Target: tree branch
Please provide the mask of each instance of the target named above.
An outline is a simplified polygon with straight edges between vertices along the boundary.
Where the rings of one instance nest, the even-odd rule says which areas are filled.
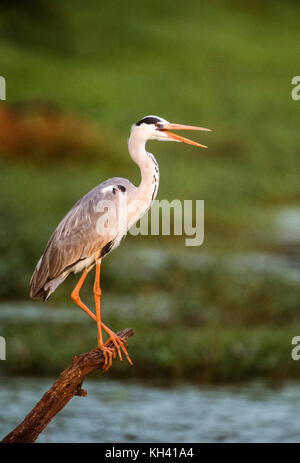
[[[72,362],[59,376],[50,389],[45,393],[41,399],[20,424],[3,439],[1,443],[31,443],[35,441],[40,433],[41,433],[52,419],[70,400],[75,395],[86,396],[86,391],[81,387],[83,381],[88,374],[95,370],[103,367],[104,363],[104,357],[101,351],[96,348],[89,352],[73,357]],[[125,339],[133,335],[133,331],[128,328],[119,332],[117,335]],[[106,346],[114,348],[113,342],[109,342]]]

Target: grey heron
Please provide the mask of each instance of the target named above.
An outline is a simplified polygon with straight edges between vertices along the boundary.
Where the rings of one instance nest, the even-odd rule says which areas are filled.
[[[128,144],[129,153],[132,159],[138,166],[141,172],[141,181],[138,187],[126,179],[117,177],[104,181],[89,192],[74,205],[58,225],[50,238],[43,254],[37,264],[30,281],[30,297],[48,299],[58,286],[72,273],[83,272],[71,295],[71,299],[96,322],[97,326],[98,347],[103,353],[105,361],[103,371],[107,371],[116,355],[115,350],[106,346],[108,342],[112,341],[122,361],[122,350],[129,363],[132,363],[125,346],[128,344],[102,322],[100,312],[100,268],[102,259],[110,252],[119,245],[121,240],[126,234],[128,229],[141,218],[144,213],[149,209],[157,194],[159,179],[159,171],[158,164],[153,154],[146,151],[145,146],[148,140],[172,141],[183,142],[205,148],[205,146],[174,133],[168,130],[188,130],[211,131],[207,128],[170,123],[164,119],[156,116],[146,116],[132,126]],[[88,273],[95,265],[95,277],[93,289],[95,305],[95,314],[80,300],[80,290]],[[106,216],[110,205],[115,207],[114,214]],[[103,342],[102,329],[107,333],[108,337],[107,341]]]

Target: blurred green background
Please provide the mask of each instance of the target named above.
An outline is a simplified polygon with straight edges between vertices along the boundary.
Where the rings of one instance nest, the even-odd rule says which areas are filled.
[[[0,73],[7,81],[7,101],[0,101],[0,334],[6,337],[8,360],[0,365],[7,374],[55,374],[67,365],[72,356],[96,347],[96,327],[71,302],[69,294],[79,276],[71,276],[56,292],[47,304],[29,300],[28,291],[29,279],[51,233],[69,208],[82,196],[100,182],[112,176],[126,177],[138,184],[139,172],[127,153],[127,139],[131,124],[148,114],[155,114],[174,122],[206,126],[213,129],[212,134],[201,134],[198,140],[210,147],[201,151],[187,145],[150,142],[147,147],[158,159],[160,166],[160,186],[157,199],[203,199],[205,203],[205,243],[199,248],[184,246],[184,237],[164,236],[129,237],[102,263],[103,320],[115,331],[130,326],[136,333],[130,341],[129,352],[135,363],[134,368],[116,361],[110,373],[111,377],[150,378],[160,381],[181,380],[203,382],[234,381],[259,377],[273,380],[300,376],[300,367],[291,358],[291,338],[300,334],[300,254],[299,123],[300,103],[291,98],[291,78],[299,73],[299,24],[300,4],[295,1],[168,1],[98,2],[29,0],[25,3],[14,1],[0,2]],[[82,297],[91,306],[92,275],[83,290]]]

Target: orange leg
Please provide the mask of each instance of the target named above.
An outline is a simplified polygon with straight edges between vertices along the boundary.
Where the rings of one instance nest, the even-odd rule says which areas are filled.
[[[71,294],[71,298],[76,305],[77,305],[94,320],[97,322],[97,317],[93,314],[95,313],[91,312],[81,300],[79,294],[81,288],[86,277],[88,273],[88,269],[85,269],[82,274],[82,275],[74,289]],[[105,357],[105,362],[104,367],[107,367],[107,363],[108,363],[108,367],[111,366],[112,362],[112,357],[115,357],[115,350],[104,347],[102,350],[99,344],[99,335],[98,338],[98,347],[103,351],[104,359]],[[103,347],[103,341],[101,336],[102,345]],[[101,289],[100,292],[101,294]],[[98,322],[97,325],[98,327]]]
[[[96,314],[99,313],[100,324],[108,335],[109,337],[107,341],[103,344],[102,334],[101,329],[97,320],[97,316],[91,311],[87,308],[85,304],[81,301],[79,294],[82,286],[84,282],[89,271],[88,268],[84,270],[77,284],[71,294],[71,298],[76,305],[77,305],[86,313],[97,323],[98,343],[98,347],[101,348],[99,345],[102,341],[102,346],[104,346],[110,341],[112,341],[116,349],[117,349],[120,360],[122,361],[122,356],[120,346],[129,362],[132,366],[132,362],[125,348],[128,344],[125,340],[119,337],[111,330],[101,321],[100,312],[100,298],[101,294],[100,281],[100,262],[96,266],[96,270],[94,288],[94,293],[96,309]],[[105,359],[105,364],[106,366],[104,371],[108,370],[112,363],[112,355],[108,354],[109,358],[107,361],[107,357],[102,349]],[[115,358],[115,351],[113,351],[113,355]],[[108,348],[105,348],[105,352]]]
[[[88,273],[88,269],[85,269],[82,274],[77,284],[71,294],[71,298],[75,304],[79,306],[85,312],[94,320],[96,321],[96,317],[83,303],[80,298],[79,293],[85,279]]]
[[[103,342],[101,326],[100,300],[101,293],[100,282],[100,270],[101,260],[96,262],[96,266],[94,286],[93,290],[94,294],[96,313],[97,332],[98,338],[98,347],[103,353],[105,360],[104,366],[106,371],[111,366],[112,362],[112,358],[115,358],[116,354],[115,350],[111,348],[106,347]]]
[[[123,350],[129,363],[132,365],[132,362],[123,344],[127,345],[126,341],[119,337],[111,330],[105,325],[101,322],[100,313],[100,298],[101,294],[100,283],[100,270],[101,260],[96,263],[96,268],[94,290],[96,310],[97,325],[98,333],[98,348],[99,346],[99,339],[102,346],[105,347],[108,342],[112,341],[114,345],[117,350],[120,360],[122,361],[121,349]],[[109,336],[108,340],[103,344],[101,325]],[[111,364],[109,364],[104,371],[107,371]],[[112,351],[115,353],[115,350]]]

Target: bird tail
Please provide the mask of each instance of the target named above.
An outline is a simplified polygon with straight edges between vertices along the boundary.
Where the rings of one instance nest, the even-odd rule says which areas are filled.
[[[51,278],[49,274],[48,267],[45,261],[44,256],[42,256],[39,261],[35,269],[30,281],[30,289],[29,296],[34,299],[41,298],[45,300],[45,301],[49,299],[51,295],[62,282],[66,279],[70,272],[70,270],[64,270],[61,274],[54,278]]]
[[[48,300],[51,294],[49,287],[47,290],[43,287],[37,293],[33,293],[30,289],[30,297],[34,299],[42,298],[44,301]]]
[[[42,265],[43,255],[38,262],[31,278],[30,283],[30,289],[29,296],[34,299],[41,298],[45,300],[47,300],[50,296],[51,292],[49,287],[45,288],[45,285],[48,280],[48,276],[46,271],[45,270],[45,266]]]

